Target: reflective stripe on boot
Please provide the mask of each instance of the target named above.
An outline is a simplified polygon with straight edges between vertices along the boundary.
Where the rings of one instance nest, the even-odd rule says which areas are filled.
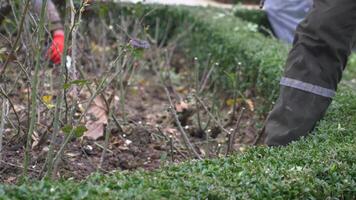
[[[331,98],[334,97],[336,92],[333,90],[316,85],[300,81],[295,79],[284,77],[283,77],[280,82],[281,85],[287,86],[298,89],[308,92],[325,97]]]

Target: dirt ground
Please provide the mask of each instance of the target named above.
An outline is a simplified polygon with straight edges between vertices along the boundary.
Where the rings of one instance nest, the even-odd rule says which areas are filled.
[[[246,91],[242,91],[244,97],[233,99],[218,87],[214,93],[208,86],[199,94],[200,102],[192,95],[197,93],[194,77],[194,61],[185,57],[184,53],[175,50],[171,59],[166,62],[160,62],[170,50],[165,47],[160,48],[153,47],[144,53],[140,61],[133,61],[128,65],[132,69],[125,75],[132,73],[122,85],[110,85],[93,101],[87,114],[80,123],[86,126],[96,138],[85,136],[71,138],[61,157],[56,177],[70,179],[82,180],[92,173],[98,171],[109,173],[113,171],[142,169],[153,170],[166,165],[177,163],[194,158],[187,149],[182,138],[182,133],[171,111],[174,109],[185,133],[199,155],[204,158],[210,158],[226,156],[228,142],[232,144],[231,152],[242,152],[246,146],[254,144],[257,136],[257,127],[261,120],[256,114],[255,105],[256,101],[253,95],[253,89]],[[28,74],[19,72],[34,70],[30,67],[20,70],[16,62],[11,62],[6,74],[6,91],[12,91],[8,94],[18,115],[16,116],[10,108],[5,129],[1,154],[0,173],[0,183],[12,184],[17,182],[23,170],[23,158],[28,127],[30,83]],[[88,25],[89,34],[82,37],[78,43],[78,53],[81,59],[77,62],[84,67],[85,79],[91,83],[81,87],[77,94],[73,96],[72,90],[67,91],[65,105],[70,107],[76,97],[78,102],[73,111],[74,121],[78,121],[77,117],[83,113],[91,95],[90,88],[95,89],[103,76],[107,74],[111,75],[107,68],[111,65],[120,43],[128,42],[127,38],[122,39],[107,35],[113,31],[111,26],[105,25],[99,25],[94,21]],[[50,140],[53,133],[53,118],[58,89],[58,65],[51,68],[42,68],[40,74],[41,82],[39,86],[36,131],[32,135],[31,159],[29,169],[29,176],[33,179],[42,178],[46,170],[44,167],[50,146]],[[63,127],[72,119],[63,118],[61,122],[62,131],[55,139],[54,149],[56,153],[67,137]],[[171,105],[162,82],[162,73],[170,74],[169,85],[166,87],[172,99]],[[110,134],[105,156],[102,161],[102,153],[105,148],[104,131]],[[19,55],[13,59],[21,62],[25,59],[26,51],[19,49]],[[110,98],[110,112],[106,107],[106,102]],[[11,46],[8,44],[1,48],[5,52]],[[91,130],[90,125],[100,124]],[[21,132],[16,131],[20,122]],[[1,44],[6,44],[8,40],[3,40]],[[119,88],[125,88],[121,94]],[[206,79],[209,86],[211,80]],[[64,111],[62,115],[69,116]],[[243,109],[242,117],[238,120]]]
[[[138,83],[129,87],[126,97],[127,124],[122,126],[120,131],[117,127],[111,127],[111,136],[105,160],[102,169],[98,169],[105,139],[101,137],[95,141],[84,138],[73,140],[65,151],[57,177],[80,179],[87,177],[91,172],[100,171],[109,172],[115,170],[132,170],[140,168],[151,170],[173,162],[177,163],[189,159],[189,155],[181,140],[181,134],[177,127],[171,114],[168,110],[169,104],[165,91],[159,81],[158,75],[151,71],[145,71],[137,75]],[[225,156],[227,136],[215,125],[204,131],[199,131],[194,125],[195,112],[194,105],[185,100],[192,89],[187,85],[181,85],[177,91],[178,95],[183,98],[184,106],[178,113],[192,143],[196,145],[197,152],[207,157]],[[17,138],[13,139],[10,127],[5,134],[3,150],[3,159],[0,169],[0,182],[7,183],[15,183],[22,170],[22,165],[24,148]],[[254,112],[247,108],[242,118],[241,125],[238,129],[234,149],[239,150],[244,145],[253,144],[256,134]],[[49,142],[47,137],[42,143],[32,149],[30,171],[31,177],[35,178],[40,176],[48,149]],[[223,120],[227,121],[231,115],[232,106],[224,106],[221,114],[227,116]],[[16,105],[25,109],[21,102],[25,100],[19,97],[26,94],[16,93],[17,97],[12,98],[17,100]],[[177,75],[184,79],[188,76],[190,70],[186,68],[180,71]],[[236,121],[226,125],[226,129],[233,129]],[[58,145],[64,140],[64,136],[60,135],[57,140]],[[208,144],[206,140],[206,131],[211,133]],[[204,116],[202,120],[207,120],[207,112],[201,111]],[[244,104],[242,103],[237,108],[239,112]],[[123,114],[119,112],[115,114],[119,117]],[[176,105],[181,105],[175,99]]]

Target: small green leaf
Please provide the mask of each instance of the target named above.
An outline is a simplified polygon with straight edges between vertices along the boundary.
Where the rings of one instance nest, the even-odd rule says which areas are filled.
[[[75,80],[64,84],[63,88],[65,89],[69,89],[72,85],[76,85],[83,86],[86,84],[90,83],[90,81],[83,79],[77,79],[79,80]]]
[[[66,134],[70,134],[71,130],[72,132],[73,126],[69,125],[65,125],[62,129],[62,131]]]
[[[88,129],[84,126],[83,125],[79,126],[74,129],[74,133],[75,137],[77,137],[78,138],[83,136],[83,135],[87,130]]]

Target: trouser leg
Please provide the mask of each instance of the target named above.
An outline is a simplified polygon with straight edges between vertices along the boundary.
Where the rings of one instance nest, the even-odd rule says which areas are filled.
[[[46,22],[47,22],[49,26],[49,30],[52,31],[60,29],[63,29],[63,25],[62,25],[60,16],[58,11],[55,5],[52,1],[53,0],[47,0],[46,9]],[[40,15],[43,2],[43,0],[32,0],[34,11],[39,15]]]
[[[306,136],[314,127],[317,121],[321,119],[329,105],[336,90],[346,64],[349,55],[351,51],[353,37],[356,32],[356,0],[315,0],[313,8],[306,18],[298,27],[292,49],[289,54],[284,76],[281,80],[281,84],[280,95],[273,109],[267,119],[265,125],[264,132],[267,136],[266,141],[267,145],[284,145],[303,136]]]

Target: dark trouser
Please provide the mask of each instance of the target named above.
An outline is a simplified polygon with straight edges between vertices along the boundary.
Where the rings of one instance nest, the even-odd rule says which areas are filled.
[[[289,54],[284,76],[281,81],[280,95],[265,124],[264,133],[267,136],[266,141],[267,145],[273,146],[278,145],[285,145],[303,136],[306,136],[314,127],[317,122],[322,118],[331,102],[340,80],[353,44],[354,36],[356,33],[356,0],[315,0],[313,8],[307,17],[298,27],[292,49]]]

